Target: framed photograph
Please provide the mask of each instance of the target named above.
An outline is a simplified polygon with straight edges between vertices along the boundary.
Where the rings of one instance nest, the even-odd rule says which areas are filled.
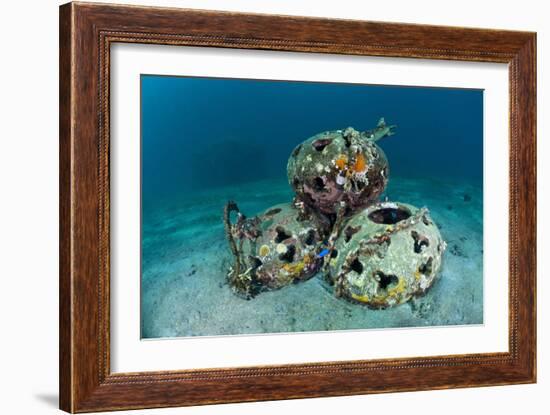
[[[60,7],[60,407],[68,413],[527,383],[536,382],[536,34],[525,32],[98,4],[70,3]]]

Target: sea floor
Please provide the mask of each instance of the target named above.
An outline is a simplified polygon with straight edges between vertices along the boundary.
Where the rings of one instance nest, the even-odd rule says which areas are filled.
[[[235,200],[244,214],[251,216],[275,204],[289,201],[293,198],[286,181],[263,181],[222,188],[157,202],[154,207],[149,206],[143,211],[142,236],[141,330],[142,338],[205,336],[360,329],[483,324],[483,197],[481,183],[436,179],[392,178],[385,194],[390,200],[404,202],[418,207],[427,206],[448,245],[439,277],[425,295],[393,308],[382,310],[374,310],[336,298],[318,275],[307,281],[275,291],[265,292],[248,301],[236,296],[226,282],[226,273],[232,259],[223,231],[222,210],[227,199]]]

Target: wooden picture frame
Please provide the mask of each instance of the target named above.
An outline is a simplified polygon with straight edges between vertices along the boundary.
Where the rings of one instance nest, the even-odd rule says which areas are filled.
[[[432,26],[160,8],[78,3],[70,3],[60,7],[60,408],[69,412],[83,412],[328,396],[526,383],[536,382],[536,44],[536,33]],[[151,44],[201,46],[340,54],[505,63],[509,65],[510,145],[509,230],[509,352],[410,358],[294,364],[276,366],[135,373],[110,373],[110,278],[109,163],[110,133],[109,94],[110,46],[117,42]]]

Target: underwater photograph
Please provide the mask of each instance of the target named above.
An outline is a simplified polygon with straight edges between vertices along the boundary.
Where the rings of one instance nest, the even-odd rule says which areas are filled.
[[[141,75],[141,339],[401,328],[483,324],[483,89],[474,89],[148,75]]]

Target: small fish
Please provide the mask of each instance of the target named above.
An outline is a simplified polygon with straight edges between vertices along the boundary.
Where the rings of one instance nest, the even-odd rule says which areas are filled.
[[[325,256],[330,253],[329,249],[323,249],[318,255],[319,258],[321,258]]]

